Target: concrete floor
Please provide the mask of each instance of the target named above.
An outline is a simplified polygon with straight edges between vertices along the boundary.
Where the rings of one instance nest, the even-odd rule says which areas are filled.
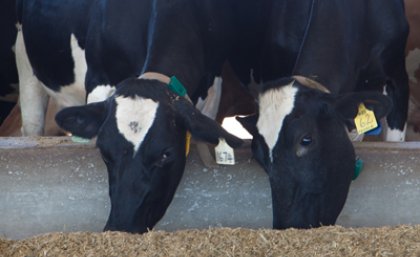
[[[0,144],[0,236],[16,239],[53,231],[101,231],[106,221],[109,211],[109,205],[106,169],[100,158],[97,150],[92,145],[74,144],[67,138],[44,138],[40,139],[22,138],[2,138]],[[155,229],[172,230],[191,228],[205,228],[219,226],[261,228],[271,228],[271,197],[268,179],[263,170],[252,160],[249,148],[243,148],[236,151],[237,166],[220,166],[216,168],[204,168],[193,149],[188,162],[186,171],[174,199],[165,216]],[[366,142],[356,144],[357,154],[364,160],[365,168],[357,180],[353,182],[347,202],[336,224],[350,227],[407,224],[420,224],[420,143],[380,143]]]

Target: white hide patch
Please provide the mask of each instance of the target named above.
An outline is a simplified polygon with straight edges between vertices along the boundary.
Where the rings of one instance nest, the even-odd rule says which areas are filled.
[[[285,117],[291,113],[294,107],[295,97],[298,90],[297,88],[293,86],[294,80],[293,82],[285,86],[275,89],[271,89],[267,91],[259,97],[259,118],[257,123],[257,127],[258,131],[263,137],[269,149],[271,162],[272,160],[272,151],[277,142],[279,134],[282,128]]]
[[[390,129],[388,126],[385,133],[385,140],[388,142],[403,142],[405,141],[406,131],[407,125],[405,125],[403,131],[396,129]]]
[[[116,121],[119,132],[124,136],[126,140],[133,144],[134,148],[133,155],[135,155],[144,139],[146,135],[153,123],[155,118],[159,103],[152,100],[143,98],[136,96],[134,99],[130,97],[124,97],[120,96],[115,99],[117,104],[116,111]]]
[[[215,77],[213,85],[208,89],[207,96],[203,101],[202,98],[199,98],[196,107],[201,113],[214,120],[216,118],[218,111],[221,99],[222,91],[222,78],[220,77]]]
[[[385,119],[385,124],[386,124],[385,128],[386,128],[384,133],[385,139],[385,141],[390,142],[404,142],[406,137],[406,134],[407,124],[405,124],[403,131],[396,129],[390,129]],[[383,94],[387,96],[389,95],[387,92],[386,87],[385,85],[383,89]],[[411,104],[412,104],[411,100],[413,99],[411,97],[410,99],[409,108],[413,108]],[[409,109],[409,113],[410,115],[410,111]]]
[[[74,34],[71,34],[70,41],[71,50],[72,56],[74,63],[74,68],[73,72],[75,77],[75,81],[71,84],[62,86],[60,92],[56,92],[47,88],[46,89],[49,95],[50,95],[56,99],[59,105],[66,107],[71,106],[81,105],[85,104],[86,93],[85,88],[85,77],[87,70],[87,65],[85,57],[85,50],[81,49]]]
[[[416,48],[408,53],[406,59],[406,68],[409,78],[410,82],[414,83],[418,83],[418,81],[415,75],[415,73],[420,67],[420,49],[418,49]]]
[[[26,50],[21,29],[19,29],[17,35],[15,48],[16,50],[16,62],[19,79],[19,94],[22,119],[22,136],[43,136],[45,116],[48,100],[47,94],[43,85],[35,76],[29,61]]]
[[[94,90],[88,95],[87,99],[87,103],[91,103],[104,101],[105,100],[113,94],[116,90],[116,88],[112,86],[108,85],[97,85]]]

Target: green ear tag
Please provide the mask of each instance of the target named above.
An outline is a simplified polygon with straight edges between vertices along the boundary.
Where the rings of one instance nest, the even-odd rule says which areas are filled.
[[[357,156],[355,164],[355,168],[353,178],[352,180],[355,180],[360,174],[363,168],[363,161],[358,157]]]
[[[179,95],[180,96],[184,97],[186,94],[186,90],[185,88],[179,80],[174,76],[173,75],[170,79],[170,82],[168,86],[170,90]]]

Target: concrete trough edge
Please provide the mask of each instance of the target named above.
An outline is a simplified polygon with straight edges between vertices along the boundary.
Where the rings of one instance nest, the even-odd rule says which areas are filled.
[[[107,176],[106,170],[93,142],[86,144],[73,143],[69,137],[60,137],[44,138],[0,138],[0,145],[0,210],[0,235],[10,238],[23,238],[37,234],[55,231],[101,231],[106,221],[109,211]],[[163,218],[155,228],[170,231],[189,228],[205,228],[219,226],[259,228],[270,228],[272,220],[271,215],[271,195],[267,175],[252,159],[249,147],[236,149],[237,166],[219,166],[212,168],[203,167],[193,147],[191,155],[188,160],[186,171],[172,203]],[[420,207],[417,202],[420,197],[420,142],[396,143],[374,142],[355,143],[356,153],[364,160],[365,166],[359,178],[352,183],[348,199],[336,224],[349,227],[393,225],[404,224],[420,224]]]

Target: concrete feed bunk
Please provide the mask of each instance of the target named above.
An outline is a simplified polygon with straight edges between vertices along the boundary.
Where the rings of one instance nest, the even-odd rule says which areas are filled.
[[[67,138],[2,138],[0,142],[0,204],[1,208],[0,223],[0,234],[8,238],[17,239],[52,231],[101,231],[105,224],[109,210],[108,188],[106,169],[96,149],[90,144],[86,145],[73,143]],[[264,172],[251,158],[249,147],[245,147],[236,151],[237,166],[220,166],[216,168],[204,168],[198,159],[193,147],[185,173],[174,199],[167,212],[156,228],[170,231],[189,228],[207,228],[211,226],[243,227],[252,228],[271,228],[271,197],[268,179]],[[348,227],[395,225],[400,224],[420,224],[420,207],[418,203],[420,196],[420,143],[362,143],[356,145],[356,152],[363,160],[365,166],[359,178],[352,183],[348,200],[336,224]]]

